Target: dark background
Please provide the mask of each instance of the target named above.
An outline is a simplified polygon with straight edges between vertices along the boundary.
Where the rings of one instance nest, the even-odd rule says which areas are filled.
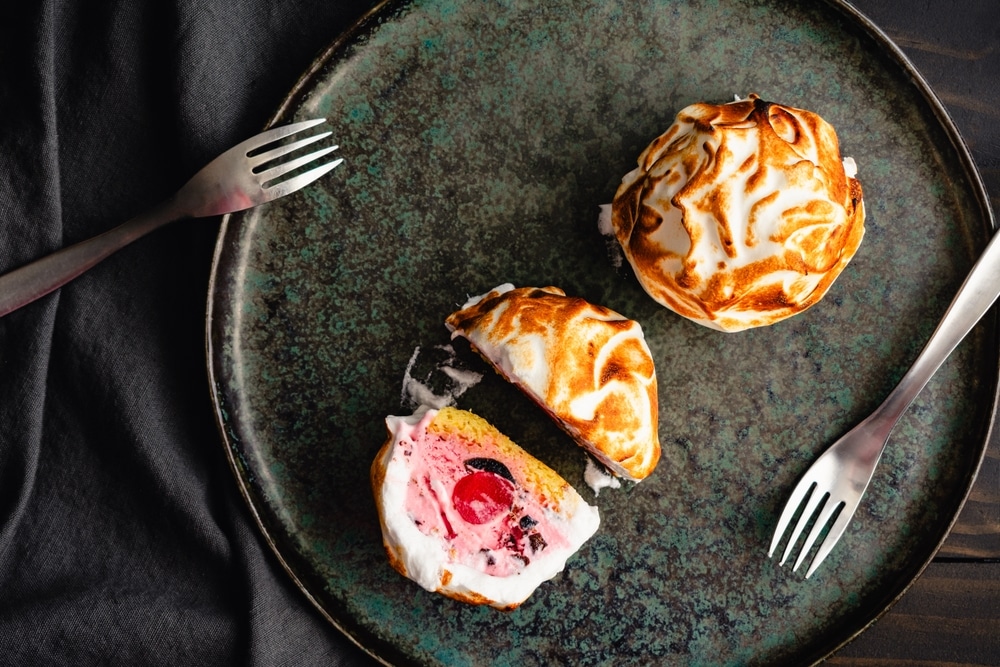
[[[0,320],[0,663],[15,665],[351,665],[371,663],[320,617],[277,564],[258,534],[224,459],[212,414],[204,361],[204,306],[218,220],[181,222],[139,242],[49,297]],[[328,43],[375,3],[364,1],[169,0],[158,2],[8,2],[0,19],[0,272],[103,231],[167,196],[216,154],[260,130],[302,72]],[[1000,664],[1000,444],[995,436],[969,502],[939,556],[894,609],[832,659],[831,664]],[[1000,188],[1000,1],[899,2],[860,0],[854,3],[902,47],[944,102],[967,141],[997,209]]]

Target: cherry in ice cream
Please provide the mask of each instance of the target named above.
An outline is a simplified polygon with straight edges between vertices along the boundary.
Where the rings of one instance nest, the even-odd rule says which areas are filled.
[[[459,515],[466,521],[473,524],[483,524],[502,514],[509,512],[513,502],[513,484],[504,477],[494,473],[480,470],[460,479],[453,490],[452,502]]]

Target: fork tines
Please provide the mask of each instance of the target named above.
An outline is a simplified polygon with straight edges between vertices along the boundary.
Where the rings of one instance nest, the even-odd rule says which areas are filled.
[[[293,153],[330,136],[330,131],[321,132],[286,144],[278,144],[271,148],[267,148],[295,134],[323,123],[325,119],[321,118],[299,122],[276,128],[256,137],[255,148],[246,154],[253,173],[257,175],[262,188],[269,190],[272,197],[279,197],[304,187],[343,163],[343,158],[322,164],[286,180],[277,180],[325,156],[338,149],[338,145],[329,146],[273,166],[267,166],[276,159]]]
[[[844,507],[846,503],[831,501],[829,493],[820,494],[816,492],[816,483],[808,486],[804,484],[800,486],[804,493],[790,499],[783,511],[773,536],[768,555],[772,557],[782,541],[791,522],[796,520],[778,565],[784,565],[792,555],[799,552],[791,570],[796,571],[806,560],[816,543],[820,542],[820,547],[805,575],[807,579],[825,558],[840,535],[831,535],[830,526],[831,522]]]

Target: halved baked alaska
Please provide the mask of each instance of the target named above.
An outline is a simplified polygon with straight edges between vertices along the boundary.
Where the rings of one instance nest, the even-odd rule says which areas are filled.
[[[484,419],[468,411],[447,407],[440,410],[423,408],[410,416],[387,416],[388,438],[371,465],[371,478],[385,546],[392,567],[427,590],[464,602],[509,610],[521,605],[542,583],[562,572],[568,559],[597,531],[600,522],[597,508],[588,504],[559,474],[523,450]]]
[[[572,437],[615,475],[638,482],[652,473],[660,457],[657,386],[654,363],[639,323],[581,298],[567,296],[559,287],[521,287],[505,284],[471,300],[445,320],[454,337],[461,336],[504,377],[530,396]]]

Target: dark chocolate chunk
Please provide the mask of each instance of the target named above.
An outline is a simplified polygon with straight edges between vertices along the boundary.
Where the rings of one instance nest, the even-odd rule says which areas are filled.
[[[467,467],[492,473],[502,477],[516,484],[512,474],[508,468],[502,462],[489,458],[482,457],[469,459],[464,462]]]

